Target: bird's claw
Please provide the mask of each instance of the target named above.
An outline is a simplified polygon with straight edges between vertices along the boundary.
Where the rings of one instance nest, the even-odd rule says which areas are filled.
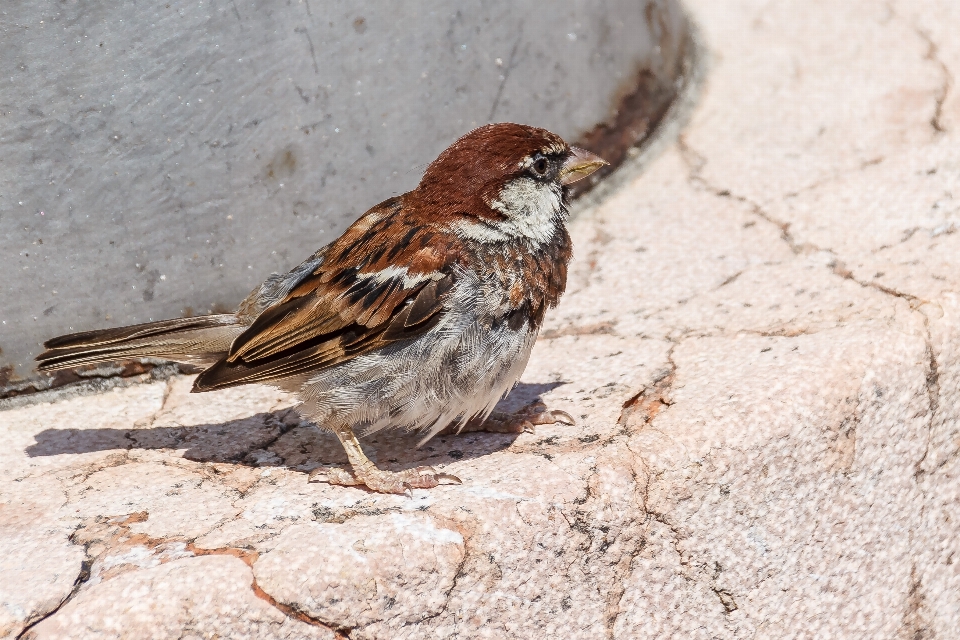
[[[542,402],[537,402],[512,415],[508,415],[501,419],[503,423],[512,427],[511,431],[518,433],[535,433],[535,426],[559,423],[569,425],[575,425],[577,421],[568,413],[561,410],[548,410]]]
[[[554,424],[559,423],[569,425],[575,425],[577,421],[568,413],[561,410],[548,410],[544,404],[539,402],[517,415],[532,425]]]

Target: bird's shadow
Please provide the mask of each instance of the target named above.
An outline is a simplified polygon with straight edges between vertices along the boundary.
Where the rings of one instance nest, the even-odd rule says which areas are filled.
[[[280,466],[306,472],[323,465],[345,465],[347,461],[343,448],[332,433],[302,419],[294,409],[285,409],[215,424],[118,429],[110,428],[75,429],[47,429],[36,434],[34,443],[26,448],[25,453],[30,457],[38,457],[115,450],[183,450],[183,457],[198,462],[227,463],[257,467]],[[381,468],[398,470],[424,464],[439,464],[486,455],[509,447],[519,434],[505,433],[471,432],[454,435],[439,435],[417,449],[422,434],[399,431],[383,431],[361,439],[364,450]],[[541,384],[520,383],[498,406],[498,410],[511,412],[537,401],[542,395],[565,383],[556,382]]]

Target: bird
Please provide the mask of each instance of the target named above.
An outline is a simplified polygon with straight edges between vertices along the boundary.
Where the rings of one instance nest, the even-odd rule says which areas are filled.
[[[476,128],[455,141],[427,166],[416,189],[376,204],[349,226],[343,234],[285,274],[272,274],[242,301],[236,311],[69,334],[46,341],[37,369],[49,371],[129,358],[155,358],[203,367],[193,384],[192,392],[208,392],[251,383],[269,384],[297,395],[300,416],[336,434],[346,453],[350,467],[316,468],[310,479],[343,486],[363,486],[374,492],[400,494],[461,481],[426,465],[395,472],[379,468],[365,455],[355,434],[368,435],[391,427],[422,432],[422,444],[445,429],[456,431],[489,418],[496,404],[515,386],[525,368],[547,310],[556,306],[565,289],[573,242],[568,232],[568,186],[608,164],[595,154],[567,144],[561,137],[542,128],[512,123],[495,123]],[[575,423],[564,411],[550,411],[542,404],[502,420],[501,430],[517,431],[517,425]]]

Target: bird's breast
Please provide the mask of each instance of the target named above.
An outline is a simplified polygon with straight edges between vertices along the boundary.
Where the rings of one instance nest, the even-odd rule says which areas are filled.
[[[568,234],[562,229],[556,240],[534,252],[523,246],[507,245],[496,247],[484,247],[474,255],[474,268],[468,270],[477,274],[468,285],[474,289],[473,296],[490,318],[502,318],[515,326],[520,319],[538,330],[547,309],[556,305],[565,289],[567,277],[567,266],[572,254]]]

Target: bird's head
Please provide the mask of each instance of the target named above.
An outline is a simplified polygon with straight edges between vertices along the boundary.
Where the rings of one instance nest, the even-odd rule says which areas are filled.
[[[538,244],[548,241],[563,223],[566,217],[565,186],[589,175],[607,163],[592,153],[570,146],[560,137],[544,129],[509,123],[485,125],[468,133],[449,146],[428,168],[414,193],[427,209],[442,217],[459,236],[482,242],[522,242]]]

